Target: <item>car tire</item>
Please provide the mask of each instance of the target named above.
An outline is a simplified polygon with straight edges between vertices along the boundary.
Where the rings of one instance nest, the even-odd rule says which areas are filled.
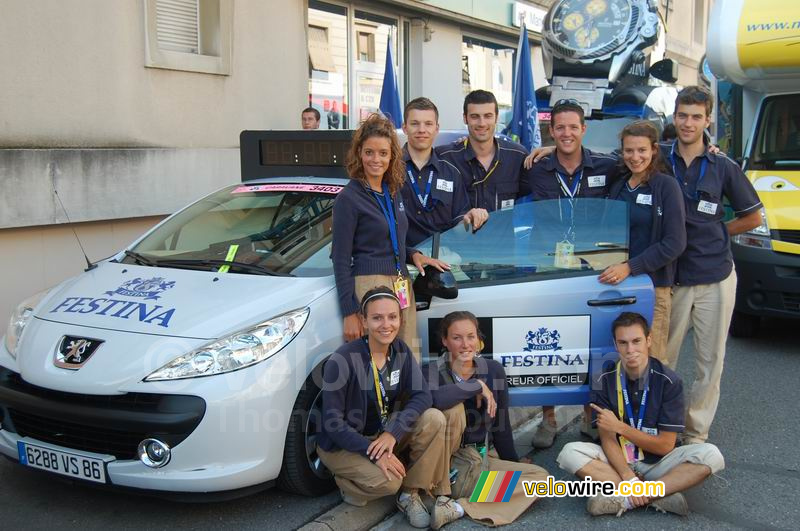
[[[296,400],[287,430],[282,468],[276,485],[283,490],[306,496],[317,496],[332,491],[335,485],[332,475],[321,462],[316,452],[316,437],[321,426],[321,391],[315,382],[312,374],[306,381]]]
[[[760,328],[761,318],[758,316],[746,314],[734,309],[729,330],[731,335],[738,338],[747,338],[752,337],[758,334]]]

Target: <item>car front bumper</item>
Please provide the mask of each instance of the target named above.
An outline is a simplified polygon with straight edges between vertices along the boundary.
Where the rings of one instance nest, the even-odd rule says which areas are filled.
[[[736,310],[751,315],[796,319],[800,319],[800,255],[789,254],[732,244],[732,249],[738,280],[737,285]]]

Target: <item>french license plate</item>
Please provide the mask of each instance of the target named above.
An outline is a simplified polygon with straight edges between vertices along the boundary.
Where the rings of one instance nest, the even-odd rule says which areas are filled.
[[[104,460],[66,451],[40,446],[18,440],[19,463],[27,466],[63,475],[99,483],[106,483],[106,472]]]

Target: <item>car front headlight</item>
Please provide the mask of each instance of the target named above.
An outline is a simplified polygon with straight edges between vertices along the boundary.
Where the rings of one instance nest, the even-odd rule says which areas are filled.
[[[733,236],[732,241],[737,244],[745,246],[771,250],[772,249],[770,231],[767,221],[765,209],[761,207],[760,211],[761,217],[761,224],[752,230]]]
[[[147,376],[143,381],[165,381],[208,376],[225,373],[248,367],[272,357],[294,339],[306,323],[310,312],[309,307],[286,313],[259,324],[252,328],[229,335],[179,357]]]
[[[26,299],[18,305],[12,314],[9,322],[5,337],[5,346],[8,352],[16,359],[16,355],[23,332],[26,326],[32,317],[35,308],[49,291],[45,290],[34,295]]]

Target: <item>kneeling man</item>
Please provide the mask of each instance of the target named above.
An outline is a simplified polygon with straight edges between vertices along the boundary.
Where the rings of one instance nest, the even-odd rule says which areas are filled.
[[[724,460],[717,447],[710,443],[694,444],[676,447],[677,434],[684,430],[684,405],[682,383],[679,377],[658,360],[649,356],[650,339],[648,322],[641,314],[627,312],[621,314],[611,326],[619,358],[614,370],[601,374],[593,383],[592,406],[596,411],[601,445],[575,441],[566,445],[557,458],[561,468],[582,478],[589,476],[595,481],[611,481],[615,483],[641,481],[663,481],[665,489],[665,498],[606,496],[599,495],[589,499],[587,509],[591,515],[614,514],[620,516],[625,510],[651,505],[658,510],[688,515],[688,506],[681,492],[704,481],[708,476],[724,469]]]

